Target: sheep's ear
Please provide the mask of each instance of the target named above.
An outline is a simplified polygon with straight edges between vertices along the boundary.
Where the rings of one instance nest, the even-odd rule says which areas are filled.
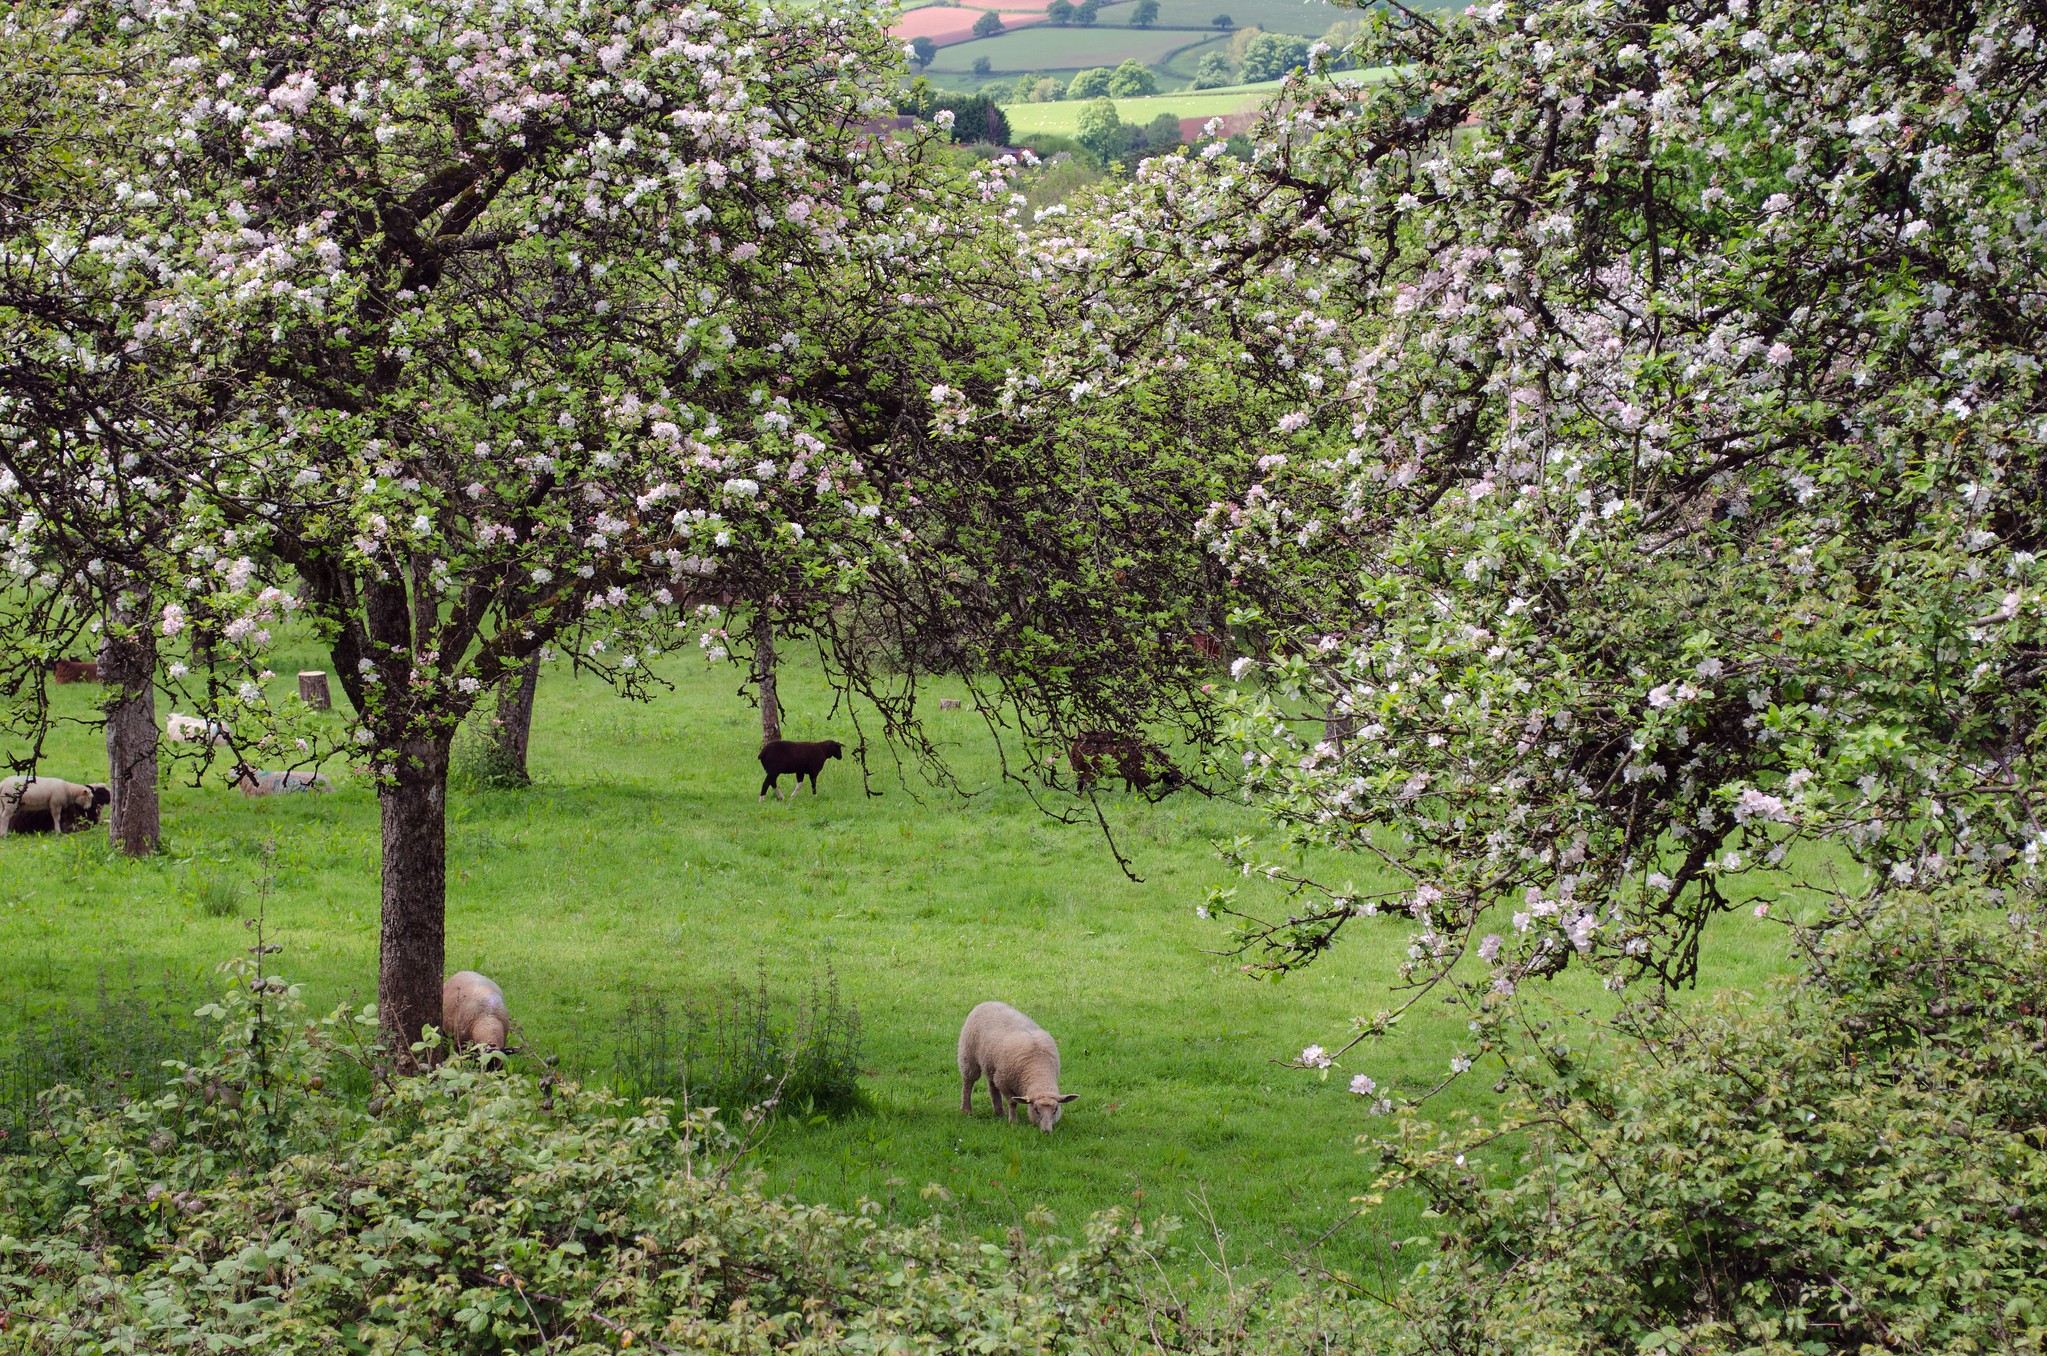
[[[1079,1094],[1075,1093],[1064,1093],[1058,1099],[1059,1104],[1065,1104],[1076,1100]]]

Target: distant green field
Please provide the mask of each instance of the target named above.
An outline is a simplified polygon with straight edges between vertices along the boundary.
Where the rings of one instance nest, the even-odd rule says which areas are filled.
[[[1146,122],[1165,111],[1179,116],[1204,118],[1253,110],[1283,87],[1283,81],[1271,81],[1197,92],[1189,91],[1115,100],[1119,116],[1124,122]],[[1089,101],[1070,100],[1039,104],[1005,104],[1004,111],[1017,138],[1039,133],[1072,135],[1077,129],[1079,114]],[[1343,83],[1383,79],[1384,69],[1363,72],[1343,72],[1333,78]]]
[[[1146,122],[1167,111],[1179,117],[1208,117],[1245,111],[1255,107],[1280,86],[1278,81],[1266,85],[1238,87],[1235,91],[1207,91],[1115,100],[1119,116],[1125,122]],[[1064,101],[1053,103],[1008,105],[1004,108],[1014,136],[1021,137],[1036,133],[1073,134],[1077,129],[1079,115],[1089,101]]]
[[[1255,27],[1265,31],[1320,37],[1338,20],[1359,18],[1361,11],[1316,0],[1161,0],[1158,26],[1209,29],[1215,16],[1227,13],[1236,29]]]
[[[1226,51],[1231,36],[1227,34],[1219,34],[1202,42],[1183,47],[1170,55],[1161,65],[1167,87],[1172,87],[1174,77],[1182,83],[1191,84],[1203,56],[1213,51]]]
[[[1055,27],[1040,25],[1013,31],[997,37],[942,47],[929,69],[933,74],[967,72],[977,58],[987,57],[995,71],[1011,73],[1065,71],[1116,64],[1133,58],[1148,66],[1162,61],[1174,50],[1202,40],[1201,35],[1180,31],[1139,30],[1122,27]]]

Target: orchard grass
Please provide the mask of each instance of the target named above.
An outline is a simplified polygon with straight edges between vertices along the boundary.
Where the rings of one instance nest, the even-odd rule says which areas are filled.
[[[1092,824],[1060,825],[996,778],[992,742],[972,709],[928,713],[975,796],[900,781],[879,749],[870,797],[851,758],[824,771],[822,796],[758,801],[757,714],[736,692],[737,673],[690,657],[667,666],[676,690],[639,705],[550,668],[540,685],[529,791],[450,794],[447,968],[480,968],[502,984],[531,1058],[556,1053],[565,1071],[606,1078],[629,988],[642,985],[678,1005],[720,998],[764,976],[781,997],[800,998],[830,963],[863,1025],[865,1111],[834,1122],[781,1119],[755,1153],[768,1189],[845,1207],[869,1197],[903,1218],[926,1211],[925,1187],[963,1229],[992,1233],[1041,1204],[1070,1226],[1111,1205],[1196,1218],[1207,1208],[1252,1272],[1283,1269],[1277,1253],[1343,1220],[1380,1169],[1354,1140],[1393,1129],[1344,1089],[1353,1070],[1412,1094],[1439,1081],[1463,1031],[1448,1008],[1424,1002],[1388,1044],[1357,1049],[1326,1081],[1279,1065],[1310,1042],[1338,1045],[1351,1015],[1390,1005],[1387,980],[1408,942],[1404,918],[1365,920],[1325,962],[1279,983],[1254,982],[1212,951],[1225,937],[1194,908],[1216,884],[1271,902],[1255,883],[1231,879],[1208,845],[1254,826],[1242,806],[1180,793],[1154,806],[1118,792],[1104,797],[1117,838],[1143,881],[1126,880]],[[332,795],[250,799],[227,787],[219,767],[195,790],[190,766],[167,765],[163,855],[135,864],[109,855],[103,831],[0,843],[0,1030],[61,1002],[87,1003],[104,976],[165,973],[210,990],[213,968],[249,944],[244,921],[263,895],[279,973],[304,983],[311,1010],[375,999],[379,831],[374,792],[362,774],[331,765]],[[1072,1108],[1052,1136],[993,1120],[982,1086],[972,1119],[960,1117],[953,1043],[966,1010],[986,997],[1016,1002],[1058,1036]],[[1378,1273],[1390,1243],[1425,1230],[1416,1199],[1399,1197],[1335,1235],[1323,1262]],[[1754,989],[1780,961],[1779,932],[1741,913],[1713,939],[1712,983]],[[780,684],[790,737],[858,739],[812,669],[789,665]],[[59,722],[43,765],[51,774],[98,780],[105,764],[96,728]],[[1476,1076],[1431,1105],[1437,1115],[1483,1110],[1491,1100]],[[62,716],[89,718],[96,688],[56,689]],[[280,691],[295,667],[330,667],[311,650],[278,655]]]

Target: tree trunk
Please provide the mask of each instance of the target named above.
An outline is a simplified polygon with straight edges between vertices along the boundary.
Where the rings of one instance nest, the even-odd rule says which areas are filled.
[[[122,594],[104,635],[99,658],[101,678],[108,694],[105,710],[105,732],[109,766],[109,832],[112,845],[129,856],[140,857],[153,853],[159,845],[158,742],[154,697],[155,639],[149,627],[147,598]]]
[[[492,781],[520,787],[529,784],[528,749],[539,674],[540,658],[536,655],[501,681],[489,735],[494,745],[490,763]]]
[[[761,717],[763,744],[782,738],[781,729],[781,711],[778,700],[776,681],[777,660],[773,617],[766,605],[762,604],[756,609],[752,628],[753,650],[753,679],[757,688]]]
[[[382,833],[382,918],[378,999],[381,1023],[398,1041],[401,1060],[426,1023],[441,1024],[440,1000],[445,954],[445,814],[449,739],[412,739],[400,745],[391,773],[379,786]]]

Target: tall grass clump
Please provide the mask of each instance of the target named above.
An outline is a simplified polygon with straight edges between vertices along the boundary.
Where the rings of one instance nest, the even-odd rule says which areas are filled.
[[[103,970],[91,1002],[69,1002],[23,1017],[19,1030],[0,1063],[0,1154],[27,1152],[43,1094],[59,1084],[73,1088],[86,1106],[96,1112],[108,1112],[155,1086],[164,1061],[194,1059],[210,1038],[193,1015],[206,998],[201,990],[166,973],[152,990],[146,989],[131,969],[124,984],[114,984]]]
[[[674,1009],[660,992],[640,986],[629,990],[613,1059],[614,1082],[622,1093],[635,1097],[672,1097],[688,1105],[740,1109],[764,1107],[777,1112],[836,1118],[858,1109],[864,1100],[858,1082],[862,1035],[858,1008],[842,998],[834,969],[828,963],[821,978],[813,978],[807,996],[788,1004],[777,1004],[763,970],[753,988],[739,987],[728,997]]]

